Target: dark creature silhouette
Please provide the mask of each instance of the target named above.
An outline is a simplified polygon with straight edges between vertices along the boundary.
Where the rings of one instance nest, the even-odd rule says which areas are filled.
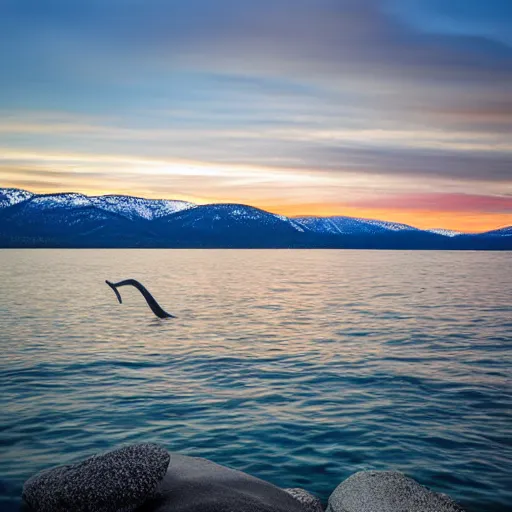
[[[106,280],[106,283],[112,288],[116,295],[119,302],[122,304],[122,299],[120,294],[117,288],[123,286],[131,285],[138,289],[144,297],[148,305],[155,315],[160,318],[177,318],[163,310],[151,294],[142,284],[137,281],[133,279],[128,279],[115,283]]]

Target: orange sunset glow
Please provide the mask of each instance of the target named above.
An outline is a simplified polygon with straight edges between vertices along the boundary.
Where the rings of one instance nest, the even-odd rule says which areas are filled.
[[[406,224],[423,229],[436,229],[441,226],[445,229],[470,233],[475,233],[487,231],[512,224],[512,214],[475,213],[470,211],[464,212],[459,212],[454,216],[453,212],[449,211],[396,210],[392,209],[368,209],[330,205],[309,205],[293,205],[284,208],[262,205],[263,209],[288,216],[344,216],[360,218],[375,219]]]

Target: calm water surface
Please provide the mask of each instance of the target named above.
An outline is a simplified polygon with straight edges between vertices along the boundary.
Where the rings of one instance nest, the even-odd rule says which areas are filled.
[[[338,483],[356,471],[366,469],[397,469],[461,502],[469,511],[510,511],[512,507],[512,258],[511,253],[342,251],[33,250],[0,250],[0,332],[2,355],[0,366],[0,510],[16,510],[23,480],[45,467],[79,460],[96,452],[139,441],[155,441],[184,454],[203,456],[286,487],[302,486],[326,499]],[[105,281],[131,277],[144,283],[164,308],[178,316],[177,320],[156,320],[135,288],[121,288],[124,303],[120,305]]]

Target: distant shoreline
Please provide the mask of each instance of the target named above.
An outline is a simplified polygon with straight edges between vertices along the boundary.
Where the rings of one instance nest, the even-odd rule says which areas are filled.
[[[434,248],[363,248],[353,247],[347,248],[325,247],[220,247],[201,247],[197,246],[185,247],[163,247],[141,246],[137,247],[129,246],[121,246],[117,247],[107,246],[100,246],[96,247],[90,246],[77,247],[69,246],[64,247],[54,246],[0,246],[0,250],[224,250],[241,250],[248,251],[253,250],[264,251],[268,250],[277,251],[289,251],[293,250],[308,251],[364,251],[387,252],[442,252],[451,253],[493,252],[500,253],[512,251],[512,248],[492,249],[480,248],[482,249],[446,248],[442,249]]]

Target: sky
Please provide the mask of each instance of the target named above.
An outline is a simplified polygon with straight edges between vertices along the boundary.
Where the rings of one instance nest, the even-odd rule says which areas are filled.
[[[512,1],[503,0],[0,0],[0,186],[22,188],[39,193],[74,191],[89,194],[126,194],[152,198],[182,199],[197,203],[234,202],[248,204],[285,215],[346,215],[404,222],[420,227],[480,231],[512,224]]]

